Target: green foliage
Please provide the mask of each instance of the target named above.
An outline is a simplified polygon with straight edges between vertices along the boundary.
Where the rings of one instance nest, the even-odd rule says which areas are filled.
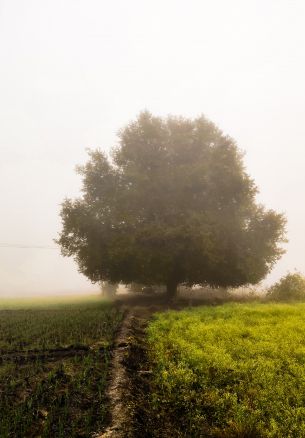
[[[273,300],[282,301],[305,300],[305,280],[304,276],[299,273],[290,273],[285,276],[281,278],[278,282],[268,289],[267,297]]]
[[[94,282],[104,280],[128,284],[134,282],[146,285],[166,285],[169,292],[175,294],[178,284],[197,284],[219,286],[237,286],[260,281],[283,253],[279,245],[283,240],[285,220],[283,216],[256,204],[255,199],[257,188],[245,171],[241,153],[232,139],[224,134],[212,123],[202,116],[194,120],[175,117],[162,119],[145,112],[119,132],[119,146],[114,150],[110,159],[100,151],[90,151],[90,161],[78,170],[83,177],[83,196],[75,200],[68,199],[63,203],[61,214],[63,226],[58,242],[61,246],[63,255],[74,257],[79,265],[79,270]]]
[[[305,350],[304,346],[305,326],[305,305],[271,304],[227,304],[219,307],[207,307],[159,314],[148,328],[148,339],[153,370],[152,395],[150,399],[151,421],[156,432],[154,436],[163,436],[159,430],[171,429],[172,436],[191,437],[296,437],[305,437]]]
[[[6,303],[7,310],[0,309],[0,350],[1,354],[0,371],[0,434],[1,438],[20,437],[64,438],[69,437],[91,437],[93,432],[100,431],[105,424],[106,412],[106,400],[105,395],[110,357],[110,345],[123,315],[106,302],[90,299],[89,302],[63,302],[58,305],[53,302],[51,306],[39,305],[29,308],[30,303]]]

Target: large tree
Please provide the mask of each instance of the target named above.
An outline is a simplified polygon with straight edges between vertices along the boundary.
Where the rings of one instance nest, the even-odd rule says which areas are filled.
[[[179,284],[192,285],[196,284],[227,287],[235,287],[247,284],[255,284],[265,277],[282,254],[281,243],[284,239],[285,218],[272,210],[267,210],[256,202],[257,187],[245,171],[242,155],[235,142],[203,116],[193,120],[179,117],[158,118],[144,111],[137,119],[119,132],[119,141],[109,157],[99,150],[89,152],[90,158],[86,165],[77,169],[83,177],[82,196],[74,200],[66,199],[62,205],[61,215],[63,226],[58,242],[61,246],[63,255],[75,257],[81,272],[94,282],[102,281],[166,285],[168,297],[174,296]]]

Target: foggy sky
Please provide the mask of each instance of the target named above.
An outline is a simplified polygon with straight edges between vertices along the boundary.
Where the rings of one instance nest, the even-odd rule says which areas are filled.
[[[162,116],[169,114],[195,117],[203,113],[237,141],[239,147],[245,151],[245,161],[248,171],[260,188],[259,200],[268,207],[286,213],[288,220],[288,238],[287,253],[277,265],[267,282],[274,281],[289,270],[297,269],[305,273],[305,206],[304,201],[305,171],[305,2],[301,0],[197,0],[113,0],[0,0],[0,251],[0,296],[13,294],[75,292],[97,289],[78,273],[73,261],[61,257],[58,249],[29,249],[3,248],[1,244],[20,244],[30,246],[55,246],[52,240],[60,229],[59,206],[64,197],[77,196],[81,183],[75,172],[75,165],[86,161],[85,147],[100,147],[108,151],[116,142],[116,131],[145,109]]]

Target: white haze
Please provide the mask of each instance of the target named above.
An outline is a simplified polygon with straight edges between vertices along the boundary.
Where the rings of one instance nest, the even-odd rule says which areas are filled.
[[[193,117],[203,113],[234,138],[246,153],[245,160],[248,171],[260,187],[259,199],[269,207],[286,213],[288,220],[288,239],[287,252],[266,282],[274,281],[289,270],[305,271],[305,212],[304,195],[305,171],[305,2],[301,0],[197,0],[128,0],[0,0],[0,209],[0,295],[79,292],[97,290],[78,271],[72,260],[62,258],[58,249],[7,248],[2,244],[34,246],[55,246],[52,240],[60,229],[59,206],[64,197],[79,194],[80,182],[74,171],[75,165],[86,162],[85,147],[100,147],[108,150],[116,143],[116,131],[145,108],[158,115],[177,114]]]

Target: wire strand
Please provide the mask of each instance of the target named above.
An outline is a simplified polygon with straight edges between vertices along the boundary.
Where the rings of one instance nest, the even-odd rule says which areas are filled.
[[[0,248],[4,248],[23,249],[46,249],[57,250],[60,248],[47,245],[34,245],[18,244],[0,243]]]

